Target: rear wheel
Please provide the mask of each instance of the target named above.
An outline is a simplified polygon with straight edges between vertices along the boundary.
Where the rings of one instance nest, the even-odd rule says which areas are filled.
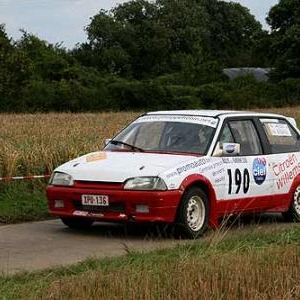
[[[75,217],[61,217],[61,220],[64,224],[70,228],[75,229],[87,229],[91,227],[94,221],[91,219]]]
[[[182,198],[180,206],[178,212],[176,233],[185,237],[190,238],[196,238],[202,235],[206,231],[208,227],[208,223],[209,209],[208,200],[206,195],[201,188],[196,187],[192,187],[186,191]]]
[[[294,192],[292,200],[290,207],[288,211],[283,213],[282,214],[285,220],[291,222],[300,222],[300,185],[298,185]]]

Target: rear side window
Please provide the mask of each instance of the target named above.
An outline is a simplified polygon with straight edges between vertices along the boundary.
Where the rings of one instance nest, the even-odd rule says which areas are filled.
[[[260,119],[260,123],[261,122],[271,147],[271,152],[275,154],[277,153],[294,152],[300,151],[300,143],[298,134],[286,120],[280,119]]]

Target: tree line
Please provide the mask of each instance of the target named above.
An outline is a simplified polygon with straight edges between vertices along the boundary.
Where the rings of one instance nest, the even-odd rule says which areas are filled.
[[[237,3],[214,0],[159,0],[149,2],[145,0],[133,0],[119,5],[108,11],[100,10],[86,27],[87,42],[79,44],[73,49],[66,49],[60,44],[53,45],[23,30],[21,38],[17,42],[7,35],[4,24],[0,25],[0,111],[15,112],[82,111],[203,108],[241,108],[292,105],[300,104],[300,0],[282,0],[270,9],[267,19],[271,31],[263,30],[261,25],[250,13],[248,9]],[[223,74],[222,69],[232,67],[265,67],[271,69],[269,82],[258,82],[252,75],[230,80]]]

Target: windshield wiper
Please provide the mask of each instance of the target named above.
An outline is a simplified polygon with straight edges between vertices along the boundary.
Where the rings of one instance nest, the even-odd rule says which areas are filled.
[[[115,140],[111,140],[110,143],[116,145],[123,145],[128,147],[132,149],[132,150],[136,150],[142,152],[146,151],[144,150],[143,149],[127,143],[122,141]]]

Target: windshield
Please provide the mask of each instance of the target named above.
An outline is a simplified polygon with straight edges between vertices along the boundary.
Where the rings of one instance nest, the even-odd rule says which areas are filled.
[[[154,152],[170,152],[181,153],[206,154],[213,136],[214,131],[217,124],[216,119],[208,117],[186,116],[160,116],[146,115],[139,118],[123,130],[105,147],[105,150],[124,150]]]

